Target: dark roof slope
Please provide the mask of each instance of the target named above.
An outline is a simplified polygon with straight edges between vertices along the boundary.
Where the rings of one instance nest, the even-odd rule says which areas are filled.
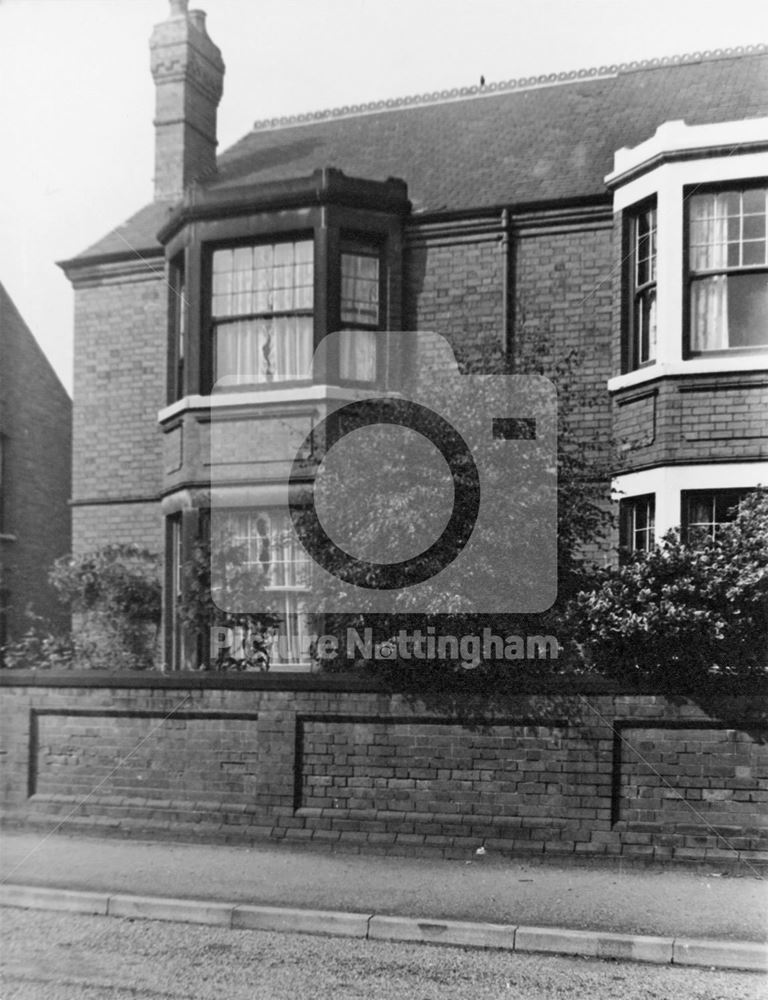
[[[634,146],[650,137],[663,121],[679,119],[698,124],[768,115],[768,46],[753,46],[746,49],[668,59],[488,86],[262,123],[218,158],[219,175],[206,186],[217,189],[306,176],[319,167],[337,167],[350,176],[381,180],[393,175],[405,179],[415,211],[455,211],[605,195],[604,176],[612,169],[614,152],[623,146]],[[134,244],[146,242],[149,218],[138,214],[122,236]],[[86,252],[89,257],[115,244],[110,236]]]
[[[635,145],[650,137],[664,120],[680,119],[697,124],[768,114],[768,48],[759,54],[623,70],[615,74],[511,88],[498,94],[487,87],[464,98],[316,120],[271,129],[259,126],[220,157],[216,187],[306,175],[317,167],[336,166],[349,175],[381,180],[391,175],[405,178],[415,210],[456,210],[574,198],[605,193],[603,178],[612,168],[614,150]]]

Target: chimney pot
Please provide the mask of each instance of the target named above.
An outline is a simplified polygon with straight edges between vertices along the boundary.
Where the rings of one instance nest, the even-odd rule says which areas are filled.
[[[196,9],[188,12],[189,19],[200,32],[206,34],[206,14],[204,11]]]
[[[187,13],[188,5],[189,0],[170,0],[170,14],[171,18],[182,17],[186,17]]]

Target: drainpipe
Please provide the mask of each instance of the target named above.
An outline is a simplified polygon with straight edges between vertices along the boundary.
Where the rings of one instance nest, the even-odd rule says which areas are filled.
[[[502,277],[502,331],[507,367],[507,371],[513,371],[515,366],[514,321],[514,309],[511,301],[512,247],[512,242],[510,236],[510,215],[509,210],[505,208],[501,214],[501,235],[500,239],[502,259],[501,263]]]

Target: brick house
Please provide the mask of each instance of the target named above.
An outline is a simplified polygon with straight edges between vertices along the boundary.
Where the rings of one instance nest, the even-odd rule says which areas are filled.
[[[0,648],[9,640],[18,639],[30,624],[26,617],[27,609],[46,618],[53,627],[68,627],[67,613],[59,604],[46,576],[53,561],[71,549],[71,515],[68,505],[71,482],[71,429],[72,401],[4,287],[0,283]]]
[[[500,344],[515,371],[535,342],[553,362],[577,348],[591,405],[572,405],[568,418],[584,439],[618,451],[614,472],[623,546],[644,549],[673,525],[716,532],[741,494],[768,479],[768,239],[768,47],[761,46],[527,79],[256,123],[249,135],[216,157],[216,116],[225,71],[221,55],[206,33],[204,14],[173,0],[169,19],[156,27],[150,44],[157,99],[154,201],[63,267],[76,290],[73,500],[73,545],[78,553],[108,542],[134,542],[165,553],[165,657],[171,668],[193,661],[197,653],[174,624],[183,563],[203,528],[211,500],[211,411],[224,407],[233,433],[245,425],[255,451],[217,472],[217,503],[230,507],[238,538],[256,553],[275,536],[286,497],[292,443],[376,366],[377,331],[436,330],[457,346]],[[305,659],[297,551],[283,552],[279,563],[286,638],[283,668],[299,668]],[[321,373],[307,371],[313,352],[328,333],[351,329],[344,354]],[[229,395],[212,397],[220,380],[228,381]]]

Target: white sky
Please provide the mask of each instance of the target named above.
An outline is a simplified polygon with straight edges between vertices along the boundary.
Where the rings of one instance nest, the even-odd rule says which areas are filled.
[[[245,134],[255,119],[475,84],[483,73],[488,83],[524,76],[767,41],[768,20],[762,0],[475,0],[192,0],[190,6],[207,10],[209,34],[221,49],[227,68],[219,119],[220,150]],[[65,384],[71,392],[73,297],[69,284],[54,262],[75,255],[152,199],[154,88],[149,71],[148,39],[154,24],[168,17],[169,0],[0,0],[0,278]]]

